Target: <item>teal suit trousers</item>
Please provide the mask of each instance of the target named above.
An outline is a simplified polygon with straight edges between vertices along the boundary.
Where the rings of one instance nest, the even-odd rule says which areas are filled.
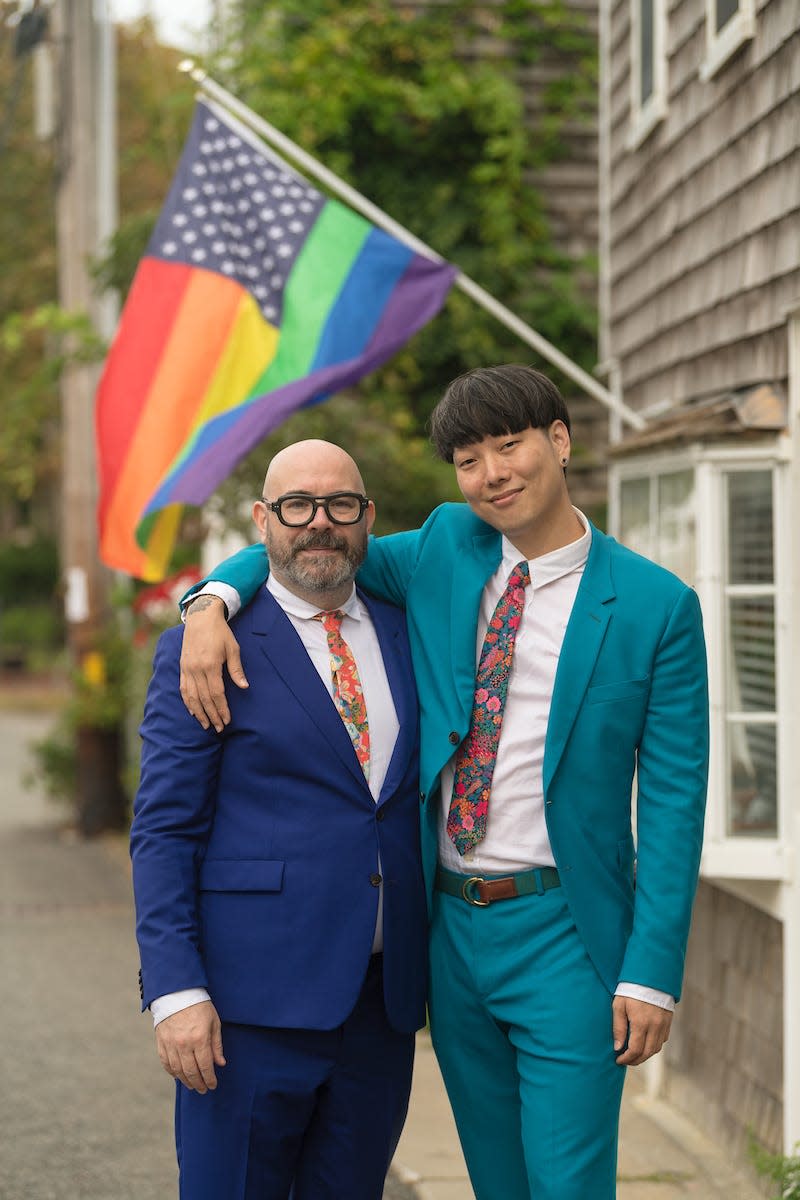
[[[463,1147],[476,1200],[613,1200],[615,1193],[617,1129],[625,1069],[616,1065],[612,1042],[610,995],[591,962],[570,913],[563,888],[477,908],[440,891],[434,894],[430,947],[430,1012],[432,1037]]]

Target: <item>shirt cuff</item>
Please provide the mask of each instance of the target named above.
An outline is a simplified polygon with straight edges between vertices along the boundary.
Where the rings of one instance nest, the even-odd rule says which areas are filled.
[[[673,1012],[675,1008],[675,1000],[672,995],[655,989],[631,983],[619,982],[614,994],[624,996],[649,1003]]]
[[[181,620],[185,622],[188,603],[202,595],[211,595],[220,598],[227,607],[227,619],[230,620],[237,614],[241,607],[241,600],[238,592],[231,586],[220,581],[211,580],[200,589],[192,594],[181,606]]]
[[[184,1009],[196,1004],[210,1000],[209,993],[203,988],[191,988],[162,996],[153,1000],[150,1007],[153,1018],[154,1027],[167,1018]]]

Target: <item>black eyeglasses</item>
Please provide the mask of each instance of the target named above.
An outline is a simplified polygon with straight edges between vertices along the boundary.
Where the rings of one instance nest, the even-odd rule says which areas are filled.
[[[331,522],[338,525],[353,525],[361,519],[370,502],[365,496],[351,492],[337,492],[326,496],[312,497],[304,493],[288,493],[271,502],[262,496],[262,501],[268,509],[274,512],[282,524],[288,527],[302,527],[311,523],[321,506]]]

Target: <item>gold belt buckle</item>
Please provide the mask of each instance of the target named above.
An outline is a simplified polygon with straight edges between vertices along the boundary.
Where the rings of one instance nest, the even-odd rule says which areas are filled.
[[[486,881],[481,877],[471,877],[464,882],[462,889],[462,896],[468,903],[474,906],[483,907],[489,906],[490,901],[477,898],[472,892],[472,885]]]

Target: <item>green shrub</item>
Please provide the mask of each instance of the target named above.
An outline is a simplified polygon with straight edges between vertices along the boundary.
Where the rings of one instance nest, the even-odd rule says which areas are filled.
[[[80,730],[88,729],[112,734],[123,731],[130,706],[132,668],[134,653],[129,637],[114,622],[97,638],[95,651],[85,657],[83,669],[72,671],[70,696],[62,708],[58,722],[45,738],[33,744],[33,766],[26,779],[27,786],[40,786],[49,797],[72,803],[77,800],[78,780],[78,739]],[[124,784],[124,765],[120,762],[120,786]]]
[[[52,599],[58,588],[60,573],[57,545],[54,539],[40,539],[28,545],[9,543],[0,546],[0,606],[16,606],[26,601],[41,602]]]
[[[52,663],[54,653],[62,648],[64,640],[63,621],[53,604],[37,603],[24,606],[19,604],[4,608],[0,606],[0,663],[7,665],[13,664],[31,669],[41,669]]]
[[[761,1175],[774,1181],[779,1189],[773,1193],[773,1200],[800,1200],[800,1155],[789,1156],[769,1153],[751,1134],[749,1145],[749,1154],[757,1172]]]
[[[77,776],[77,765],[74,729],[69,727],[69,722],[64,717],[46,737],[32,744],[33,765],[24,778],[25,787],[42,789],[48,798],[58,801],[72,803],[75,797]]]

